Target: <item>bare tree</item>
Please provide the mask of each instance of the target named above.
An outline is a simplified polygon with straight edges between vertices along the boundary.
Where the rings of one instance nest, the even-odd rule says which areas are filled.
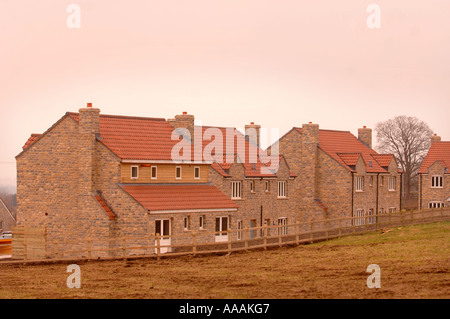
[[[411,185],[411,181],[416,178],[420,166],[430,146],[432,136],[433,132],[429,126],[424,122],[415,117],[410,117],[402,115],[386,121],[377,123],[375,127],[377,142],[377,150],[382,153],[389,153],[394,154],[399,163],[404,175],[404,192],[406,196],[410,196]]]

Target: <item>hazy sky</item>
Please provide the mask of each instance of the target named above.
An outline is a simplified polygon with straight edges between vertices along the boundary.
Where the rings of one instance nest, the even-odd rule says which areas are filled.
[[[76,111],[90,101],[105,114],[113,114],[170,118],[185,111],[195,115],[203,124],[242,127],[251,121],[268,128],[279,128],[282,135],[292,127],[311,121],[319,124],[321,128],[347,130],[357,134],[357,128],[365,125],[373,128],[377,122],[399,115],[415,116],[425,121],[444,140],[450,140],[449,114],[450,88],[450,0],[320,0],[316,1],[216,0],[83,0],[0,0],[0,185],[15,184],[15,157],[31,133],[42,133],[68,111]],[[67,28],[68,4],[78,4],[81,11],[81,28]],[[372,3],[380,6],[381,28],[369,29],[366,22],[370,14],[365,9]]]

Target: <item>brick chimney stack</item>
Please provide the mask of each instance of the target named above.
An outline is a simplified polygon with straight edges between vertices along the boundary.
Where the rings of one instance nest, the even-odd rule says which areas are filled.
[[[194,122],[195,118],[194,115],[191,115],[184,111],[181,115],[177,115],[176,114],[175,119],[169,119],[168,122],[176,128],[184,128],[188,129],[191,137],[191,141],[195,140],[194,139]]]
[[[434,134],[431,138],[431,143],[437,142],[441,142],[441,137],[436,134]]]
[[[368,128],[365,126],[362,127],[364,128],[359,128],[358,131],[358,139],[367,146],[367,147],[372,148],[372,129]]]
[[[260,132],[261,126],[259,125],[257,125],[253,122],[252,121],[249,125],[245,125],[245,135],[251,143],[257,147],[258,149],[260,146]]]
[[[79,109],[79,134],[78,143],[79,147],[78,150],[79,186],[80,195],[90,195],[94,193],[94,184],[93,175],[95,156],[95,145],[96,135],[100,133],[99,125],[100,109],[92,107],[92,103],[88,103],[86,108]]]

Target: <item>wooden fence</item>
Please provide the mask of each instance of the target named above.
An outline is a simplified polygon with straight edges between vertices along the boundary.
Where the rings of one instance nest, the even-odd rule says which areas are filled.
[[[199,231],[187,231],[182,234],[177,234],[169,236],[151,235],[143,237],[120,237],[95,239],[86,237],[83,241],[47,241],[44,229],[28,229],[22,226],[17,226],[13,231],[13,259],[56,259],[60,260],[69,259],[116,259],[127,258],[154,257],[189,255],[221,253],[229,253],[239,251],[257,249],[267,249],[271,247],[279,247],[287,245],[297,245],[346,236],[378,231],[388,228],[450,220],[450,207],[440,209],[428,209],[424,210],[381,214],[362,217],[349,217],[300,222],[293,224],[267,226],[239,229],[231,229],[221,232]]]

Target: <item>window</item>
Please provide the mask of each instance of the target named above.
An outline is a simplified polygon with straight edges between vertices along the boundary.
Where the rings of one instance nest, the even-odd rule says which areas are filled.
[[[369,183],[370,186],[373,186],[373,182],[374,178],[373,176],[370,176]]]
[[[431,179],[431,187],[434,188],[442,188],[443,186],[443,176],[432,176]]]
[[[365,224],[365,222],[364,218],[365,214],[363,209],[360,209],[356,210],[354,217],[357,217],[353,219],[353,224],[356,226],[360,226]]]
[[[396,208],[394,207],[390,207],[389,209],[389,213],[395,213],[396,212]]]
[[[137,166],[131,166],[131,179],[138,179],[139,171],[139,167]]]
[[[268,192],[270,191],[270,182],[269,181],[265,181],[265,191]]]
[[[255,181],[250,181],[250,191],[251,193],[255,193]]]
[[[184,217],[184,230],[189,230],[190,228],[189,217]]]
[[[278,198],[286,198],[286,181],[279,181],[278,184]]]
[[[151,179],[157,179],[157,166],[151,166]]]
[[[287,218],[283,217],[278,219],[278,226],[280,226],[282,227],[278,227],[278,235],[287,235],[288,231],[287,222]]]
[[[242,240],[242,229],[243,223],[242,225],[242,220],[238,220],[237,225],[237,230],[238,228],[237,235],[237,240]]]
[[[356,191],[362,192],[364,187],[364,177],[362,176],[357,176],[356,179],[356,184],[355,188],[356,186]]]
[[[181,179],[181,168],[182,167],[178,166],[176,168],[176,179]]]
[[[199,216],[199,229],[204,229],[204,216]]]
[[[194,179],[200,179],[200,167],[194,167]]]
[[[443,202],[435,201],[431,201],[433,202],[429,202],[429,208],[439,208],[444,207],[444,203]]]
[[[232,199],[240,199],[241,197],[241,182],[239,181],[233,181],[231,182],[232,188]]]
[[[384,184],[384,176],[381,176],[380,182],[380,186],[383,186]]]
[[[394,176],[390,176],[389,179],[388,183],[388,187],[389,191],[395,191],[396,187],[396,177]]]

